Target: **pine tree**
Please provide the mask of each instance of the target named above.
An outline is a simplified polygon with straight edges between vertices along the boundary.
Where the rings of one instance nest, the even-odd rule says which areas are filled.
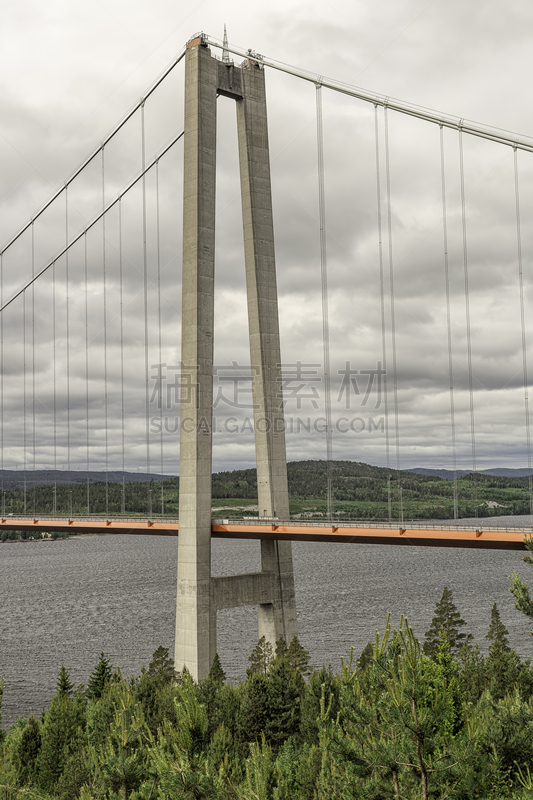
[[[321,703],[324,702],[324,707],[329,709],[329,715],[332,719],[336,719],[339,708],[339,677],[334,674],[330,663],[327,669],[324,665],[320,671],[316,671],[311,675],[307,689],[302,699],[300,732],[304,741],[311,745],[318,745],[319,737],[318,720],[320,716]]]
[[[513,572],[510,577],[511,585],[510,591],[513,595],[515,599],[515,607],[529,618],[533,619],[533,601],[531,598],[528,585],[524,583],[516,572]],[[531,552],[533,551],[533,536],[525,536],[524,542],[526,549]],[[530,555],[525,555],[522,560],[533,567],[533,557]],[[530,632],[533,636],[533,631]]]
[[[258,643],[252,652],[249,658],[250,665],[247,669],[247,674],[250,678],[254,674],[258,674],[263,676],[267,675],[273,655],[273,649],[271,643],[266,641],[265,635],[259,639]]]
[[[217,652],[215,654],[208,677],[212,682],[220,688],[224,684],[226,680],[226,674],[223,669]]]
[[[275,660],[270,670],[267,681],[265,738],[273,747],[277,751],[286,739],[296,735],[300,732],[301,710],[301,698],[305,691],[305,683],[300,673],[291,667],[286,659]]]
[[[310,659],[309,651],[304,648],[299,641],[297,636],[294,636],[289,645],[286,656],[286,659],[288,663],[293,669],[297,671],[305,678],[310,674],[311,670],[309,665]]]
[[[99,661],[90,676],[86,692],[87,697],[91,700],[98,700],[102,695],[106,685],[111,679],[112,673],[109,659],[106,659],[104,653],[101,652]]]
[[[453,601],[453,593],[445,586],[440,601],[436,604],[435,611],[430,627],[426,633],[423,649],[425,654],[432,657],[437,653],[441,642],[441,630],[446,635],[452,654],[457,655],[462,646],[471,643],[473,636],[460,631],[466,625]]]
[[[358,669],[363,670],[371,663],[373,659],[373,655],[374,647],[373,643],[369,642],[362,651],[361,654],[357,660],[357,665]]]
[[[244,690],[236,722],[238,740],[242,743],[260,741],[265,728],[268,714],[268,681],[266,676],[259,672],[253,672],[244,685]]]
[[[17,748],[16,757],[17,778],[21,786],[28,784],[34,779],[37,768],[37,760],[41,747],[41,738],[40,725],[32,713],[30,715],[23,731]]]
[[[198,702],[193,681],[187,673],[177,687],[177,696],[174,701],[177,715],[177,725],[172,725],[165,721],[159,733],[157,744],[152,747],[149,754],[153,771],[158,777],[158,797],[162,800],[205,800],[221,796],[217,790],[217,777],[206,757],[205,751],[208,740],[208,723],[206,709]]]
[[[159,684],[168,683],[173,681],[175,677],[174,660],[169,655],[169,649],[159,646],[154,652],[148,668],[148,674],[151,678],[155,678]]]
[[[489,654],[497,650],[503,652],[510,652],[511,649],[508,640],[508,631],[501,619],[496,603],[492,606],[491,615],[491,619],[489,629],[486,638],[491,642],[489,650]]]
[[[66,764],[73,752],[78,750],[82,740],[86,721],[84,703],[79,699],[74,699],[56,694],[53,699],[49,708],[44,715],[40,730],[41,734],[41,746],[38,758],[38,773],[37,782],[41,789],[52,793],[56,783],[62,774]]]
[[[74,686],[70,680],[70,676],[64,665],[61,666],[56,684],[56,690],[59,695],[64,696],[71,696],[74,688]]]
[[[197,687],[197,694],[198,700],[205,708],[208,720],[208,733],[210,738],[218,727],[220,723],[219,693],[224,684],[226,677],[224,670],[222,668],[218,654],[215,654],[209,674]]]
[[[146,773],[141,745],[144,726],[144,720],[142,710],[139,705],[135,704],[132,696],[127,686],[123,683],[119,697],[119,704],[114,716],[105,745],[99,752],[99,767],[103,775],[106,789],[111,790],[110,795],[120,792],[124,800],[128,800],[130,792],[138,787]]]
[[[288,649],[286,641],[284,637],[280,637],[276,642],[275,647],[275,656],[277,659],[286,657],[287,653],[288,653]]]

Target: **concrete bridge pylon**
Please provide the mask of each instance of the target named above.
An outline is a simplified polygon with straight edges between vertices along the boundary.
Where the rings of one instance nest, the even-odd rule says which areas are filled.
[[[218,609],[247,605],[258,605],[258,633],[273,644],[282,636],[288,643],[297,631],[291,542],[270,540],[261,542],[261,572],[223,577],[211,577],[211,500],[215,236],[216,144],[216,101],[219,94],[236,100],[249,330],[252,373],[259,513],[267,517],[289,519],[289,504],[280,365],[281,361],[264,69],[251,57],[239,66],[213,57],[201,34],[189,42],[185,62],[185,91],[182,340],[178,570],[175,654],[176,670],[185,666],[198,681],[207,675],[216,652],[216,621]]]

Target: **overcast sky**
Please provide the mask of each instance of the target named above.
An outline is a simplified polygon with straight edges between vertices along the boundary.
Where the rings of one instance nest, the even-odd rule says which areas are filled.
[[[524,2],[465,3],[453,0],[426,2],[271,2],[267,4],[98,1],[88,5],[50,0],[6,5],[0,33],[0,80],[3,112],[0,119],[0,238],[5,242],[73,171],[199,29],[220,39],[226,22],[230,42],[313,72],[446,113],[528,135],[533,133],[531,93],[533,10]],[[388,441],[382,429],[388,411],[391,465],[453,467],[438,127],[389,112],[392,249],[395,287],[397,408],[394,404],[390,285],[385,281],[388,405],[376,379],[365,404],[369,374],[356,375],[358,394],[342,392],[343,369],[376,370],[382,353],[373,105],[323,90],[334,435],[334,457],[385,465]],[[72,469],[102,468],[122,468],[122,416],[125,434],[125,468],[146,470],[141,188],[137,187],[122,203],[123,337],[120,333],[118,210],[106,218],[106,326],[103,317],[103,253],[101,224],[88,238],[87,327],[83,241],[69,256],[69,319],[65,315],[66,260],[57,261],[55,284],[55,447],[54,416],[53,278],[50,272],[36,283],[35,293],[6,311],[4,325],[4,467],[41,467],[66,468],[68,443]],[[464,137],[464,151],[476,456],[479,468],[527,465],[512,149]],[[290,394],[302,381],[286,382],[287,447],[289,459],[324,458],[321,303],[317,182],[315,87],[269,70],[267,84],[283,363],[305,365],[304,392]],[[245,381],[240,383],[235,409],[230,366],[249,364],[234,102],[219,99],[219,152],[217,200],[216,393],[224,392],[216,407],[214,469],[251,466],[254,458]],[[171,401],[180,349],[181,195],[182,149],[178,143],[159,165],[159,247],[161,310],[157,294],[156,175],[148,175],[149,364],[165,363],[163,390]],[[445,146],[454,399],[458,467],[473,466],[457,133],[445,131]],[[180,129],[183,117],[182,64],[145,106],[146,152],[149,159]],[[106,201],[131,179],[141,165],[139,114],[105,152]],[[533,154],[519,153],[527,344],[531,355],[533,242]],[[150,437],[151,471],[161,472],[161,424],[164,430],[163,469],[170,474],[179,470],[175,404],[159,409],[154,395]],[[68,234],[73,236],[102,205],[100,158],[68,192]],[[64,196],[34,230],[34,269],[58,251],[65,239]],[[32,273],[31,238],[28,234],[4,257],[4,299]],[[379,112],[384,270],[389,271],[383,113]],[[35,356],[35,427],[31,368]],[[159,316],[162,324],[161,357],[159,351]],[[85,337],[92,343],[86,360]]]

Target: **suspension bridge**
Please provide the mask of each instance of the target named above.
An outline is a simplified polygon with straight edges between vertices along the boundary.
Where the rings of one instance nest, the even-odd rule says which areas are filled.
[[[504,440],[529,474],[530,512],[533,507],[528,365],[527,267],[532,262],[533,242],[521,226],[522,205],[530,209],[532,139],[387,98],[237,48],[202,34],[196,35],[143,96],[60,187],[0,250],[0,423],[1,527],[7,530],[96,532],[179,535],[176,664],[200,678],[206,675],[216,651],[216,610],[239,605],[258,605],[259,633],[271,641],[297,633],[291,546],[292,540],[521,549],[528,527],[498,528],[460,523],[457,487],[458,467],[467,463],[474,474]],[[267,68],[315,89],[316,259],[294,253],[302,285],[316,280],[318,299],[303,310],[302,321],[320,320],[320,364],[303,331],[285,364],[282,358],[274,236],[274,213],[265,80]],[[454,521],[450,525],[404,519],[401,476],[388,481],[388,521],[346,521],[335,516],[335,489],[330,466],[338,446],[354,460],[369,453],[390,470],[402,470],[402,424],[411,430],[416,415],[429,452],[453,472]],[[216,325],[244,325],[231,290],[222,296],[227,308],[217,307],[215,222],[220,215],[217,198],[217,99],[235,101],[243,236],[240,251],[228,259],[233,282],[238,263],[245,264],[249,361],[240,352],[217,367]],[[248,519],[211,518],[213,443],[222,425],[222,452],[233,434],[255,445],[259,516]],[[355,104],[342,109],[361,137],[352,219],[328,216],[328,129],[322,100],[325,91]],[[292,430],[328,462],[327,513],[323,521],[290,519],[286,445]],[[514,234],[505,242],[467,184],[467,139],[512,156],[505,190],[495,190]],[[392,163],[392,118],[407,118],[435,137],[421,140],[420,165],[403,179],[418,181],[424,213],[438,215],[421,234],[419,220],[394,210],[402,204]],[[248,538],[261,540],[261,572],[228,577],[212,577],[211,537]],[[480,321],[486,321],[508,358],[510,372],[491,385],[480,380],[475,358],[489,358]],[[429,311],[413,307],[404,315],[411,282],[431,284],[434,300],[427,341],[409,335],[412,318]],[[332,329],[331,288],[337,269],[346,285],[341,294],[351,308],[358,337],[332,344],[339,307],[335,305]],[[481,277],[491,234],[505,290],[487,286],[491,304],[471,287]],[[127,508],[126,474],[141,467],[145,473],[143,510]],[[166,505],[164,476],[180,474],[179,518]],[[16,468],[21,476],[22,505],[12,513],[5,473]],[[83,508],[57,488],[86,474]],[[504,410],[497,425],[484,414],[488,393],[499,391]],[[341,254],[340,225],[356,229],[357,252]],[[38,490],[40,469],[53,474],[50,508]],[[90,473],[101,472],[104,498],[96,501]],[[431,160],[437,187],[427,194],[423,178]],[[118,505],[109,478],[117,471],[123,475]],[[296,240],[298,212],[281,234]],[[176,99],[184,79],[183,117],[180,123]],[[364,336],[372,328],[364,314],[374,314],[378,336]]]

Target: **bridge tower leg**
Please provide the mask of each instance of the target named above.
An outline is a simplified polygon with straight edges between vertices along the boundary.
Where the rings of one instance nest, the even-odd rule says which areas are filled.
[[[250,61],[242,69],[242,99],[237,101],[237,112],[240,170],[251,360],[254,371],[253,396],[259,515],[289,520],[289,504],[281,376],[281,359],[271,191],[266,99],[264,69],[260,69],[256,62]],[[259,634],[273,643],[282,636],[289,642],[297,631],[291,542],[261,541],[262,570],[276,574],[274,603],[259,605]]]
[[[259,515],[289,519],[286,455],[280,375],[280,348],[264,71],[251,59],[239,67],[214,59],[200,36],[189,43],[185,64],[184,200],[180,460],[180,513],[175,658],[176,669],[186,667],[198,681],[207,675],[216,651],[216,615],[218,609],[246,605],[258,605],[259,634],[272,643],[283,636],[288,643],[296,633],[296,615],[291,542],[261,542],[261,573],[211,578],[211,507],[214,298],[215,187],[216,160],[216,98],[218,93],[236,99],[252,373],[259,505]]]

